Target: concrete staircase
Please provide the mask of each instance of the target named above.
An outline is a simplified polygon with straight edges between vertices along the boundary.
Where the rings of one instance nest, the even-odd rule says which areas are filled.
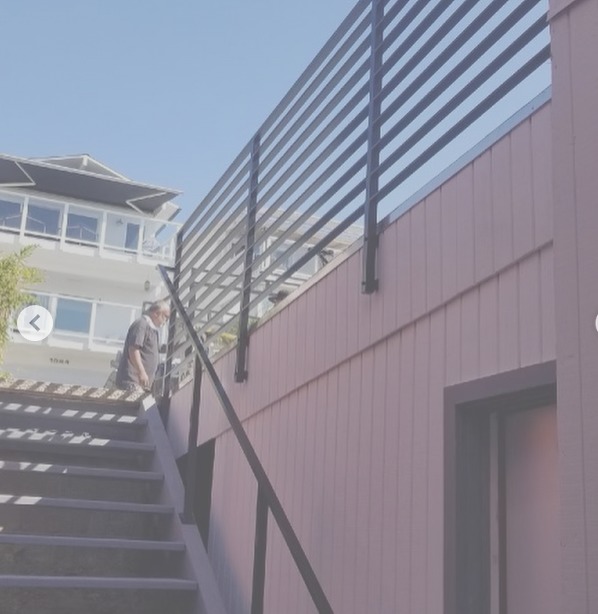
[[[172,458],[168,458],[167,442],[155,408],[149,414],[139,402],[115,402],[37,397],[0,392],[0,614],[125,614],[186,614],[221,611],[218,596],[196,528],[179,524],[181,489]],[[157,453],[156,432],[162,449]]]

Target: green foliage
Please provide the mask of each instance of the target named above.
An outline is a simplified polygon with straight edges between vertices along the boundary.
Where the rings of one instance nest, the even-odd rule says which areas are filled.
[[[14,324],[14,320],[20,308],[31,302],[32,298],[24,289],[29,286],[42,281],[42,275],[37,269],[28,265],[26,261],[34,250],[36,246],[28,246],[15,253],[0,256],[0,363],[2,359],[4,349],[9,339],[9,330]]]

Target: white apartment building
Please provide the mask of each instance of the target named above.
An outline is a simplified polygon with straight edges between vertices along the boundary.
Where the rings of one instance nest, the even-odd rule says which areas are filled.
[[[103,386],[112,370],[111,362],[122,345],[129,325],[141,312],[144,305],[165,295],[156,264],[173,264],[177,224],[171,221],[180,209],[171,201],[179,192],[132,181],[87,155],[37,159],[23,159],[0,154],[0,253],[9,253],[29,244],[37,246],[29,262],[43,273],[44,281],[34,288],[36,303],[47,308],[54,318],[54,330],[43,342],[28,342],[15,331],[5,354],[3,369],[16,377],[93,386]]]

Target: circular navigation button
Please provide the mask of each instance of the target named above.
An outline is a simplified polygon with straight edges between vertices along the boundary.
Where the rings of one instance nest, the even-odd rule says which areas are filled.
[[[19,314],[17,320],[17,326],[20,333],[24,338],[30,341],[41,341],[47,337],[52,331],[54,323],[51,313],[46,309],[39,305],[30,305],[22,310]]]

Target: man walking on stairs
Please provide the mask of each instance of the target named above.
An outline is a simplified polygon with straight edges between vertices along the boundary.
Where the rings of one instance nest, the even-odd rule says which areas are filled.
[[[116,387],[126,390],[133,391],[141,389],[146,391],[150,390],[155,377],[159,362],[159,351],[160,345],[159,330],[168,320],[170,316],[170,308],[167,302],[159,301],[152,304],[146,313],[132,323],[127,334],[116,377]]]

